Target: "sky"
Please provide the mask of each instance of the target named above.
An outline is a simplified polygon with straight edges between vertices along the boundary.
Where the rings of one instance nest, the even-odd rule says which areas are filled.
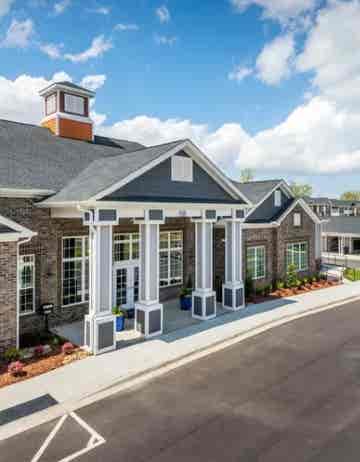
[[[189,137],[232,178],[238,179],[243,168],[254,169],[256,179],[277,178],[312,184],[314,195],[335,197],[348,190],[360,190],[360,0],[196,0],[0,0],[0,118],[38,124],[43,116],[39,90],[54,81],[69,80],[97,91],[91,107],[96,133],[136,141],[150,145]]]

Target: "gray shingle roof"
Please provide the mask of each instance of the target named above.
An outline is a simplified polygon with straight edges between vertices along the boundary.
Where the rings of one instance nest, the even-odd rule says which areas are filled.
[[[94,143],[67,139],[54,136],[48,129],[37,126],[2,120],[0,118],[0,188],[42,189],[58,191],[60,190],[95,160],[104,158],[117,156],[130,151],[134,151],[144,147],[138,143],[95,136]]]
[[[235,186],[254,204],[258,203],[273,189],[283,180],[280,179],[273,179],[269,180],[257,181],[243,183],[232,181]]]
[[[330,233],[360,234],[360,216],[337,216],[335,217],[330,217],[328,222],[323,225],[323,231]]]
[[[120,181],[147,164],[184,142],[183,140],[182,140],[142,149],[112,157],[95,160],[57,194],[51,197],[44,202],[50,204],[55,202],[74,201],[80,201],[89,199],[103,190]]]

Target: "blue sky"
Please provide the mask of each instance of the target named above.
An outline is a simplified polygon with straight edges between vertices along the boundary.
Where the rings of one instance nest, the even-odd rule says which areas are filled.
[[[87,82],[98,91],[93,109],[98,131],[113,136],[125,137],[152,144],[175,138],[190,137],[227,172],[236,178],[242,168],[249,167],[255,169],[257,178],[283,177],[312,183],[315,194],[336,195],[347,189],[359,189],[360,153],[360,101],[357,77],[360,70],[359,41],[360,4],[358,0],[340,1],[298,0],[202,0],[197,2],[186,0],[155,1],[151,0],[94,1],[66,0],[0,0],[0,117],[38,123],[41,116],[37,90],[52,79],[64,76],[78,83]],[[353,30],[350,41],[354,48],[350,55],[347,30]]]

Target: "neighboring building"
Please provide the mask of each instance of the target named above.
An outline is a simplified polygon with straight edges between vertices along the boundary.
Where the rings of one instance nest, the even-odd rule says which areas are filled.
[[[360,201],[352,201],[336,199],[320,197],[312,198],[307,197],[305,199],[308,204],[312,209],[318,216],[323,218],[335,216],[360,216]]]
[[[85,318],[85,344],[95,353],[113,349],[115,345],[113,305],[121,305],[124,309],[136,307],[135,328],[148,337],[162,332],[163,301],[178,296],[182,286],[190,280],[194,284],[192,316],[205,320],[216,316],[215,281],[221,281],[224,307],[235,310],[244,307],[244,276],[252,276],[258,284],[276,280],[285,275],[287,263],[294,263],[302,275],[314,271],[320,255],[320,220],[303,200],[295,200],[285,182],[279,180],[241,184],[232,181],[189,140],[180,140],[156,146],[146,147],[134,142],[95,136],[89,113],[89,100],[95,94],[68,82],[60,82],[43,89],[45,116],[42,127],[1,120],[0,128],[0,350],[19,343],[19,335],[42,328],[44,320],[39,311],[43,304],[53,304],[54,309],[49,318],[51,326]]]

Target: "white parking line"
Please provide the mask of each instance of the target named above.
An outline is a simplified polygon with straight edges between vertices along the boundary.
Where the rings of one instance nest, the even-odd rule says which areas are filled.
[[[61,428],[66,419],[70,416],[72,418],[87,432],[88,432],[90,436],[89,440],[84,448],[69,455],[59,460],[58,462],[69,462],[105,443],[105,439],[99,434],[74,412],[71,412],[62,416],[45,440],[44,442],[31,461],[32,462],[38,462],[41,457],[44,453]]]

